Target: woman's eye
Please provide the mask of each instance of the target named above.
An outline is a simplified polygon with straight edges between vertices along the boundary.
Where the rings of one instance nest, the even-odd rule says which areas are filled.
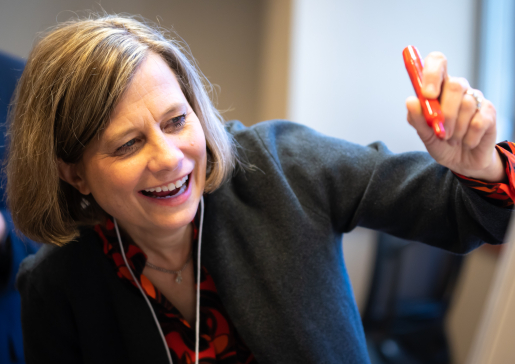
[[[170,127],[176,130],[181,128],[186,122],[186,114],[182,114],[182,115],[172,118],[168,123],[167,128]]]
[[[122,155],[127,153],[131,151],[135,148],[136,140],[137,139],[132,139],[117,149],[115,153],[119,155]]]

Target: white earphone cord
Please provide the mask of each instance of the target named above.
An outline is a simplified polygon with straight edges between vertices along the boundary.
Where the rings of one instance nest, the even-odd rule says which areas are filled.
[[[201,209],[200,224],[198,236],[197,272],[196,304],[196,323],[195,327],[196,331],[195,350],[195,364],[198,364],[199,358],[199,342],[200,320],[199,316],[200,310],[200,291],[201,255],[202,232],[204,213],[204,205],[203,196],[201,196],[200,203]],[[163,332],[152,306],[141,286],[139,282],[136,278],[129,265],[124,251],[119,230],[116,219],[113,218],[116,232],[123,259],[133,279],[140,291],[149,307],[162,340],[165,347],[166,353],[170,364],[173,364],[172,358]]]
[[[203,196],[201,196],[200,203],[201,210],[199,231],[198,232],[198,242],[197,265],[197,280],[196,311],[196,339],[195,352],[196,358],[195,363],[198,364],[199,356],[199,344],[200,322],[200,296],[201,262],[201,251],[202,235],[204,215],[204,203]]]

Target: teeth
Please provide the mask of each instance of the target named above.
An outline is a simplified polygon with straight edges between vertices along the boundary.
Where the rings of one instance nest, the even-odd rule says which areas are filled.
[[[188,175],[187,175],[182,178],[174,183],[175,182],[170,183],[167,185],[159,187],[147,189],[144,190],[147,192],[158,192],[165,191],[163,192],[172,191],[176,188],[180,188],[188,179]]]

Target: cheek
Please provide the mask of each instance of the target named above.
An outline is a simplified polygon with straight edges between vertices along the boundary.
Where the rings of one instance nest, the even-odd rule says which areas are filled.
[[[120,201],[127,200],[128,194],[132,193],[139,180],[141,173],[138,163],[131,162],[126,165],[114,164],[101,164],[94,166],[87,171],[89,185],[93,196],[101,206],[112,204],[115,200],[118,205]]]
[[[205,136],[202,127],[198,121],[185,139],[186,143],[183,144],[183,151],[187,153],[191,158],[195,159],[197,164],[204,164],[207,157],[206,144]]]
[[[205,159],[206,159],[207,155],[206,147],[206,143],[204,139],[200,139],[194,142],[193,143],[192,148],[194,151],[194,153],[199,160],[201,161]]]

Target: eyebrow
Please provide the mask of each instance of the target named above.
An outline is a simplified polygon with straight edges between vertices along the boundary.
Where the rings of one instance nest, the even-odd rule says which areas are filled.
[[[131,127],[118,132],[117,132],[107,139],[106,143],[109,147],[117,141],[121,139],[126,135],[131,133],[132,132],[138,128],[135,127]],[[176,112],[180,109],[185,107],[187,103],[181,102],[176,102],[178,103],[173,103],[159,118],[159,122],[168,115]]]
[[[160,119],[161,119],[169,114],[171,114],[175,112],[179,109],[185,107],[187,104],[183,102],[178,102],[173,104],[161,115]]]

